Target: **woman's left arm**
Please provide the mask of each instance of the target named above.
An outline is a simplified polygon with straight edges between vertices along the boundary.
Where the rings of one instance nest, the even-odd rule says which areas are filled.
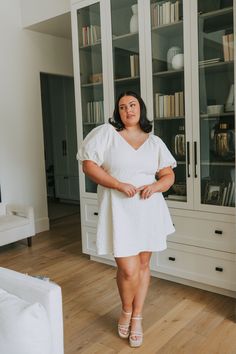
[[[167,167],[162,169],[157,173],[158,180],[155,182],[151,184],[147,185],[145,185],[139,188],[141,198],[145,199],[150,197],[153,193],[160,192],[164,192],[168,190],[174,183],[175,179],[175,175],[171,167]]]

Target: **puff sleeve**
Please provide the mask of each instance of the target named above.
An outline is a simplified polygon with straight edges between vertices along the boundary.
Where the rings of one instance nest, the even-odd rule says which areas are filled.
[[[158,153],[158,168],[157,172],[158,172],[162,169],[168,167],[175,168],[177,165],[176,161],[163,141],[159,138],[158,139],[158,146],[159,144]]]
[[[81,162],[85,160],[90,160],[94,162],[99,166],[103,165],[104,158],[104,154],[108,146],[111,126],[110,128],[108,124],[104,124],[100,126],[93,129],[86,137],[79,148],[76,158]]]

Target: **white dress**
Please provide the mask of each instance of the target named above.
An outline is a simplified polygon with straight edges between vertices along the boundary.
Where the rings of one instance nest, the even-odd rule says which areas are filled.
[[[138,193],[133,197],[127,197],[125,194],[113,189],[106,188],[98,185],[98,199],[99,213],[97,229],[97,255],[113,254],[116,257],[124,257],[138,254],[143,251],[160,251],[166,249],[166,236],[175,231],[165,200],[162,193],[154,193],[149,199],[141,199]],[[93,161],[100,166],[109,174],[122,182],[129,183],[137,187],[155,182],[155,173],[163,168],[171,166],[172,168],[176,166],[176,162],[164,143],[160,138],[150,133],[148,138],[138,149],[134,149],[116,130],[111,124],[105,124],[95,128],[87,135],[78,152],[77,157],[80,161],[87,160]]]

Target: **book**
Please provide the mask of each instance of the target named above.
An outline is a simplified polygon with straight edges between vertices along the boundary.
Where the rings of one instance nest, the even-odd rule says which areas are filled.
[[[228,61],[230,60],[229,47],[229,40],[228,35],[223,35],[222,37],[223,49],[224,61]]]
[[[228,34],[228,38],[229,52],[229,60],[232,61],[234,60],[234,34],[232,33],[230,34]]]
[[[175,115],[177,118],[180,114],[179,105],[179,92],[175,92],[174,96],[175,98],[175,102],[174,100],[175,104]]]
[[[235,193],[235,183],[233,180],[231,183],[231,187],[229,195],[228,206],[232,206],[233,197]]]

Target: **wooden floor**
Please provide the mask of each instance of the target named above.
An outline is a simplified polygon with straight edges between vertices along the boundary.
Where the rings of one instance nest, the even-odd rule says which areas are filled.
[[[0,265],[22,272],[34,275],[38,274],[48,276],[62,287],[64,312],[65,346],[65,354],[72,354],[76,353],[91,354],[97,353],[102,354],[128,353],[159,354],[236,354],[236,325],[234,321],[234,299],[163,280],[152,278],[144,312],[144,326],[145,334],[143,347],[136,349],[130,349],[127,340],[119,339],[116,332],[117,317],[120,311],[120,304],[115,279],[116,273],[113,267],[91,261],[81,253],[80,226],[78,214],[55,221],[52,225],[51,231],[42,233],[34,238],[32,248],[28,248],[24,242],[20,242],[0,248]]]

